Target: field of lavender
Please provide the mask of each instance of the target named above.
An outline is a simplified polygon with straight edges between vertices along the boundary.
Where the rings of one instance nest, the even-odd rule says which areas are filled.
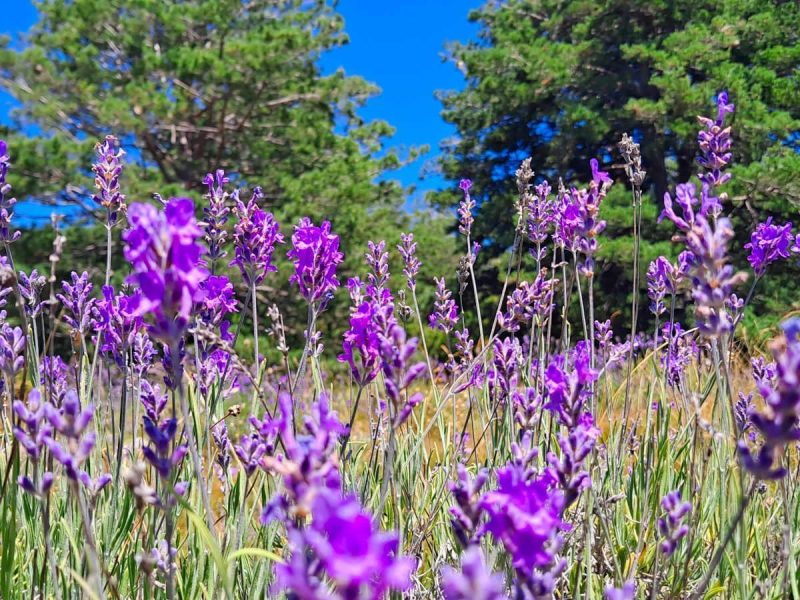
[[[516,240],[509,252],[505,285],[499,307],[480,300],[473,269],[482,242],[471,237],[474,204],[467,179],[458,215],[465,251],[456,276],[437,278],[434,313],[421,315],[416,291],[421,260],[412,233],[368,244],[362,276],[336,273],[343,259],[332,225],[303,219],[291,230],[262,208],[260,189],[234,191],[222,170],[208,175],[204,207],[187,198],[125,203],[122,153],[111,136],[97,145],[95,201],[106,210],[109,245],[105,283],[75,271],[70,281],[14,269],[13,193],[6,180],[15,152],[0,140],[0,236],[3,240],[0,348],[3,402],[0,516],[0,598],[444,598],[448,600],[579,598],[798,598],[798,461],[800,398],[800,320],[787,320],[768,357],[742,357],[735,343],[736,328],[771,263],[789,260],[800,248],[789,224],[761,223],[746,246],[753,273],[735,272],[726,256],[734,235],[724,212],[732,139],[725,120],[735,107],[721,92],[713,118],[699,118],[699,189],[687,182],[665,197],[662,217],[674,223],[677,243],[686,246],[675,265],[663,256],[645,268],[650,306],[632,305],[633,323],[625,338],[614,338],[607,315],[595,314],[594,258],[603,238],[602,202],[613,180],[593,159],[585,189],[534,183],[534,165],[524,160],[517,173]],[[293,267],[292,294],[308,308],[302,353],[289,351],[281,313],[255,292],[276,268],[276,253],[285,253]],[[643,170],[637,144],[625,134],[617,148],[630,185],[635,227],[641,232]],[[316,325],[342,286],[350,293],[350,321],[343,339],[325,339]],[[130,272],[121,290],[109,286],[113,231],[120,229]],[[404,263],[405,289],[389,289],[389,253],[396,250]],[[675,321],[676,298],[690,295],[695,309],[691,327]],[[60,356],[53,351],[55,331],[70,331],[72,351]],[[637,312],[651,310],[657,324],[652,332],[636,332]],[[236,341],[252,335],[252,355],[244,355]],[[446,340],[446,360],[430,345],[433,338]],[[522,262],[537,274],[531,282],[519,279]],[[51,258],[53,273],[60,254],[57,235]],[[466,297],[477,314],[463,315]]]

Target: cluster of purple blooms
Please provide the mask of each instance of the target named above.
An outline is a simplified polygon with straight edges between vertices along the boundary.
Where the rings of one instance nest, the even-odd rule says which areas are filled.
[[[556,269],[572,263],[575,276],[594,277],[599,238],[605,227],[599,211],[613,181],[593,158],[589,187],[553,190],[546,181],[534,186],[529,160],[518,171],[520,233],[530,245],[537,272],[532,281],[520,281],[507,296],[487,342],[473,340],[444,277],[438,277],[429,325],[455,345],[447,369],[453,394],[484,385],[493,408],[509,416],[510,458],[492,471],[459,464],[450,489],[455,503],[450,511],[453,533],[463,548],[460,568],[441,572],[441,590],[446,600],[509,597],[551,599],[568,564],[561,556],[584,490],[592,489],[592,460],[602,433],[593,414],[599,378],[637,343],[613,344],[611,322],[590,321],[594,334],[552,353],[534,345],[555,311]],[[180,418],[169,395],[183,399],[185,367],[207,404],[231,397],[239,384],[231,316],[240,311],[233,281],[216,271],[227,254],[227,221],[234,216],[232,261],[253,299],[268,273],[276,271],[274,249],[286,241],[274,216],[262,208],[263,193],[256,187],[247,203],[225,189],[230,180],[221,169],[206,176],[204,222],[197,222],[193,200],[173,197],[160,209],[145,203],[126,204],[120,185],[123,153],[113,136],[97,145],[94,200],[108,211],[108,230],[125,216],[124,253],[132,271],[123,290],[105,285],[96,297],[88,273],[72,273],[57,296],[75,348],[84,354],[87,333],[100,351],[123,375],[123,395],[136,388],[144,438],[131,450],[145,458],[124,475],[140,509],[153,504],[169,518],[190,484],[184,480],[192,424]],[[279,524],[286,540],[284,561],[276,566],[274,591],[295,598],[377,599],[410,589],[418,561],[402,554],[399,535],[380,530],[381,513],[373,516],[351,490],[339,462],[353,425],[343,425],[325,392],[308,399],[290,388],[301,375],[278,382],[261,418],[250,413],[247,430],[232,443],[224,417],[209,427],[214,467],[224,483],[243,473],[246,484],[266,473],[280,484],[261,512],[261,525]],[[719,95],[717,119],[701,118],[700,192],[688,182],[665,196],[663,216],[674,222],[687,246],[675,262],[660,255],[647,269],[647,295],[659,325],[654,338],[668,386],[684,391],[686,367],[702,354],[692,334],[673,318],[676,298],[688,284],[700,334],[721,343],[733,332],[745,304],[734,292],[746,277],[731,266],[727,249],[734,237],[730,221],[721,215],[726,195],[718,189],[730,179],[731,135],[724,118],[734,110],[725,93]],[[15,383],[26,366],[27,332],[6,322],[5,310],[0,315],[0,368],[16,421],[12,431],[34,468],[18,479],[22,490],[42,499],[57,480],[49,465],[56,463],[73,488],[94,501],[113,478],[105,473],[93,479],[85,468],[98,442],[93,405],[61,357],[38,357],[36,387],[17,399]],[[391,459],[395,433],[406,426],[426,397],[420,387],[427,365],[416,359],[418,342],[402,325],[403,290],[393,296],[386,242],[368,242],[366,277],[347,280],[351,306],[340,359],[360,394],[375,381],[377,431],[389,431]],[[753,370],[764,410],[743,394],[735,408],[741,463],[759,480],[784,477],[781,448],[800,439],[800,320],[786,322],[784,338],[773,345],[774,366],[754,361]],[[309,305],[308,345],[316,345],[321,334],[312,327],[341,285],[337,271],[345,259],[330,222],[301,218],[289,239],[290,282]],[[745,248],[757,281],[770,265],[800,252],[800,235],[793,239],[792,224],[776,225],[769,219],[757,226]],[[663,514],[656,523],[663,556],[672,556],[688,532],[687,517],[691,508],[676,489],[662,499]],[[42,298],[47,279],[34,271],[18,274],[16,287],[25,318],[37,320],[49,303]],[[0,239],[7,243],[19,237],[9,229],[14,203],[6,177],[10,163],[5,143],[0,140]],[[414,295],[421,266],[413,234],[402,234],[398,247],[406,285]],[[173,578],[177,553],[168,534],[140,560]],[[475,206],[469,180],[460,182],[459,231],[471,241]],[[490,536],[502,549],[514,574],[510,584],[488,562],[481,545]],[[606,589],[607,600],[631,599],[636,595],[633,581]],[[154,343],[159,340],[166,392],[149,380],[160,351]],[[551,432],[546,452],[539,451],[543,418],[549,417]],[[554,243],[553,266],[544,267],[548,238]],[[466,264],[472,271],[478,246],[467,247]],[[249,384],[261,392],[262,381],[251,375]],[[156,487],[147,484],[146,469],[155,474]],[[461,269],[459,294],[467,289]],[[1,308],[10,290],[0,293]]]

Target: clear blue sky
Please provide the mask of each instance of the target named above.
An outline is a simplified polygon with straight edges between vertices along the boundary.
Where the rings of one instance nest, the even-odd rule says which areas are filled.
[[[370,101],[361,113],[367,119],[385,119],[397,129],[393,144],[402,148],[427,144],[432,149],[428,154],[394,175],[404,183],[417,185],[419,192],[440,187],[443,181],[434,174],[420,180],[427,164],[432,164],[441,141],[453,135],[455,131],[440,118],[441,106],[434,96],[436,90],[461,88],[464,79],[453,65],[442,60],[446,42],[471,39],[477,34],[477,27],[467,21],[468,12],[481,4],[481,0],[341,0],[337,9],[344,17],[351,43],[322,56],[321,65],[324,72],[330,72],[342,67],[348,74],[359,75],[375,83],[382,89],[382,93]],[[0,33],[15,37],[27,30],[36,19],[36,12],[30,0],[3,0],[5,17],[0,26]],[[0,122],[6,121],[13,102],[0,91]]]

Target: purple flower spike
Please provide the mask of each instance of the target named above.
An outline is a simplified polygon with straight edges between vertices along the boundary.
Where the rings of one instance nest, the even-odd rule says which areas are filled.
[[[21,422],[22,427],[14,427],[13,432],[22,447],[34,462],[39,460],[46,441],[52,433],[52,429],[45,417],[45,403],[42,399],[41,394],[36,388],[29,392],[26,403],[16,400],[13,404],[14,413]]]
[[[291,237],[292,247],[287,253],[287,257],[291,259],[295,267],[295,273],[290,277],[290,281],[297,284],[303,297],[311,304],[318,303],[338,288],[339,282],[336,276],[337,267],[345,257],[339,250],[339,236],[331,233],[331,225],[327,220],[317,227],[307,218],[302,218]]]
[[[521,282],[515,290],[507,297],[506,313],[500,313],[498,317],[498,325],[504,329],[511,332],[519,331],[520,327],[529,323],[534,317],[538,317],[539,323],[546,317],[552,307],[555,288],[558,280],[548,277],[548,270],[542,266],[533,283]]]
[[[21,370],[25,362],[24,350],[26,343],[25,335],[20,327],[12,327],[6,323],[0,324],[0,369],[6,376],[9,382],[14,382],[16,374]]]
[[[664,299],[667,294],[673,294],[676,292],[677,284],[681,277],[678,271],[666,257],[661,256],[649,264],[647,275],[648,296],[651,301],[650,308],[654,315],[659,316],[663,314],[666,310]]]
[[[229,266],[238,266],[243,278],[248,285],[259,285],[269,272],[277,271],[277,267],[271,263],[275,246],[284,242],[284,238],[279,229],[279,225],[272,214],[261,209],[258,205],[263,196],[261,189],[257,187],[253,191],[251,198],[247,204],[237,199],[234,209],[234,214],[238,220],[234,229],[233,239],[235,250],[235,257]]]
[[[634,581],[626,581],[621,588],[617,588],[610,586],[606,587],[604,593],[604,600],[635,600],[636,594],[636,586]]]
[[[785,334],[783,339],[777,339],[772,342],[771,349],[775,363],[775,376],[771,376],[769,367],[765,365],[755,373],[758,383],[759,394],[763,397],[766,405],[764,412],[750,411],[750,422],[762,435],[764,442],[757,456],[753,455],[744,440],[740,441],[739,448],[744,466],[757,477],[763,479],[776,479],[784,476],[786,472],[785,468],[774,464],[782,448],[787,444],[800,440],[800,389],[797,382],[800,377],[800,319],[794,318],[782,324]]]
[[[103,286],[102,291],[102,297],[97,299],[93,305],[94,329],[102,335],[101,350],[105,353],[110,354],[120,368],[124,367],[128,350],[133,342],[136,331],[142,326],[142,317],[135,314],[135,309],[139,302],[135,295],[115,294],[112,286]]]
[[[397,248],[404,262],[404,268],[403,272],[406,278],[409,289],[415,290],[416,286],[416,278],[421,267],[421,263],[416,254],[417,246],[413,233],[406,234],[402,233],[400,235],[401,242]]]
[[[497,470],[498,488],[484,495],[481,505],[487,514],[487,521],[483,529],[500,541],[511,556],[513,565],[518,572],[532,573],[534,569],[544,569],[552,565],[555,559],[554,552],[559,545],[560,530],[566,526],[561,517],[564,499],[560,491],[553,489],[552,475],[545,473],[537,477],[529,475],[526,470],[515,464],[510,464]]]
[[[405,591],[411,586],[411,575],[417,566],[414,558],[399,556],[397,535],[376,531],[373,517],[364,511],[357,500],[332,492],[323,492],[316,497],[313,504],[313,520],[310,527],[292,538],[293,555],[309,552],[319,561],[320,568],[330,581],[337,597],[370,600],[378,600],[385,597],[390,590]],[[307,580],[299,573],[293,572],[294,560],[277,568],[280,583],[287,588],[296,582]],[[302,586],[306,589],[314,587],[304,582]],[[316,595],[303,597],[323,597],[315,590]],[[296,593],[302,590],[292,589]]]
[[[471,234],[471,230],[474,219],[473,212],[476,205],[470,194],[470,190],[472,186],[472,181],[468,179],[461,179],[459,186],[465,196],[460,203],[458,210],[459,220],[459,232],[469,238]]]
[[[790,254],[790,246],[792,242],[792,223],[787,223],[781,226],[773,225],[771,216],[765,222],[758,225],[751,235],[751,241],[743,247],[749,250],[748,261],[758,277],[762,276],[770,264],[788,258]]]
[[[442,581],[442,590],[445,600],[502,600],[508,598],[504,588],[504,577],[500,574],[492,573],[485,565],[480,547],[472,546],[465,551],[462,559],[461,572],[449,567],[443,568]]]
[[[252,434],[243,435],[239,443],[234,446],[234,452],[239,459],[248,477],[252,475],[258,467],[262,456],[266,453],[267,448],[258,435]]]
[[[692,295],[695,301],[695,316],[701,333],[710,338],[716,338],[731,332],[733,328],[733,319],[726,307],[726,303],[736,286],[746,281],[746,273],[736,272],[728,262],[727,251],[728,245],[734,234],[729,219],[719,218],[714,225],[704,217],[698,217],[686,239],[687,246],[694,256],[695,261],[691,269],[692,283]]]
[[[4,140],[0,139],[0,241],[8,243],[14,242],[21,236],[21,232],[17,231],[12,232],[11,227],[11,221],[14,215],[13,211],[17,200],[11,196],[12,187],[7,181],[7,174],[11,163],[9,154],[7,144]]]
[[[95,175],[95,185],[97,192],[93,197],[94,201],[108,210],[109,224],[115,223],[118,217],[118,213],[126,211],[125,196],[121,194],[119,180],[123,170],[122,158],[125,153],[119,147],[119,141],[113,136],[107,136],[103,142],[98,142],[94,148],[97,155],[97,161],[92,168]]]
[[[670,492],[662,498],[661,505],[665,512],[664,516],[658,519],[658,528],[660,535],[665,539],[661,544],[661,550],[667,556],[672,556],[676,549],[679,542],[688,532],[688,527],[684,522],[692,507],[691,503],[681,501],[681,495],[679,490],[675,490]]]
[[[194,303],[203,299],[199,284],[207,278],[207,272],[199,266],[202,248],[196,241],[202,234],[195,220],[193,201],[187,198],[173,198],[167,203],[163,212],[159,211],[152,205],[139,203],[131,205],[128,216],[131,227],[123,236],[126,242],[125,257],[133,266],[133,272],[128,281],[136,284],[141,293],[132,297],[134,316],[154,315],[155,322],[153,332],[155,336],[164,340],[178,341],[191,316]]]
[[[27,316],[33,318],[41,314],[42,308],[48,303],[41,298],[41,293],[44,287],[47,283],[47,278],[34,269],[28,276],[24,272],[20,271],[18,275],[19,291],[24,303],[24,309]]]
[[[350,321],[350,327],[344,335],[343,346],[343,352],[337,359],[348,364],[354,381],[359,385],[364,386],[376,377],[380,367],[380,360],[379,343],[377,333],[377,326],[374,320],[374,304],[366,301],[361,303],[355,311],[351,312]]]
[[[443,278],[434,278],[436,285],[436,299],[434,305],[434,312],[429,317],[429,323],[431,328],[441,330],[446,334],[450,333],[457,324],[458,320],[458,308],[455,302],[452,298],[452,293],[447,289],[445,279]]]
[[[734,112],[734,104],[729,102],[727,92],[723,91],[719,95],[717,99],[718,114],[715,120],[705,117],[698,117],[698,121],[706,128],[698,133],[698,141],[700,148],[700,155],[697,162],[706,170],[699,175],[702,182],[712,188],[723,184],[731,178],[730,173],[723,173],[724,169],[728,166],[732,158],[731,148],[732,144],[730,127],[725,127],[725,115]]]
[[[478,542],[478,532],[484,510],[480,502],[482,497],[481,492],[488,480],[489,474],[485,469],[479,470],[473,478],[463,464],[457,466],[458,477],[456,481],[449,484],[451,492],[457,505],[450,507],[451,521],[454,532],[463,546],[468,547]]]
[[[58,294],[57,299],[62,303],[69,313],[64,315],[64,321],[77,333],[82,336],[89,330],[93,311],[94,300],[91,296],[93,286],[89,279],[88,272],[83,272],[80,276],[75,272],[71,272],[71,279],[72,283],[62,282],[63,294]]]
[[[216,261],[224,258],[227,254],[224,248],[227,240],[227,233],[225,228],[230,210],[226,204],[229,195],[225,189],[225,185],[230,182],[223,170],[219,169],[213,174],[209,173],[204,177],[203,182],[208,188],[208,193],[204,196],[208,204],[203,208],[205,227],[205,238],[207,245],[206,255],[212,264]]]

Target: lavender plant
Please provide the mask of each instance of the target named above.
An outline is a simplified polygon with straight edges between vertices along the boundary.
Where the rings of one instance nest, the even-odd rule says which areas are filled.
[[[0,358],[3,442],[0,520],[0,597],[377,599],[391,597],[463,599],[633,598],[784,598],[797,596],[797,558],[800,324],[791,318],[770,347],[773,363],[754,357],[751,376],[743,377],[736,328],[770,266],[798,252],[792,224],[759,223],[743,246],[754,275],[747,294],[730,252],[737,245],[727,217],[735,132],[725,122],[735,107],[722,92],[714,118],[700,118],[698,182],[681,184],[664,198],[664,216],[677,228],[678,261],[658,256],[646,270],[647,294],[656,324],[650,334],[621,330],[615,315],[594,303],[604,230],[604,201],[614,179],[593,159],[587,167],[588,185],[537,182],[530,159],[517,172],[516,228],[501,295],[490,302],[479,297],[474,265],[482,240],[473,239],[476,202],[470,180],[461,181],[458,229],[465,242],[458,271],[435,276],[432,308],[418,303],[425,246],[409,232],[367,244],[363,273],[343,273],[343,245],[331,222],[300,218],[289,240],[285,264],[274,253],[285,237],[261,190],[229,189],[240,177],[209,166],[202,208],[188,198],[170,198],[161,205],[125,202],[120,147],[112,137],[97,145],[96,196],[108,228],[124,228],[125,285],[110,286],[110,259],[104,277],[76,270],[63,283],[14,269],[10,150],[0,141],[0,237],[2,244],[0,307]],[[641,192],[646,176],[637,144],[625,135],[620,145],[624,173],[632,185],[636,236],[642,229]],[[285,323],[267,278],[287,263],[290,300],[308,308],[306,323]],[[349,297],[350,312],[341,334],[325,320],[329,308]],[[270,324],[266,346],[258,315],[266,295]],[[389,273],[395,247],[403,277]],[[67,331],[70,344],[51,343]]]

